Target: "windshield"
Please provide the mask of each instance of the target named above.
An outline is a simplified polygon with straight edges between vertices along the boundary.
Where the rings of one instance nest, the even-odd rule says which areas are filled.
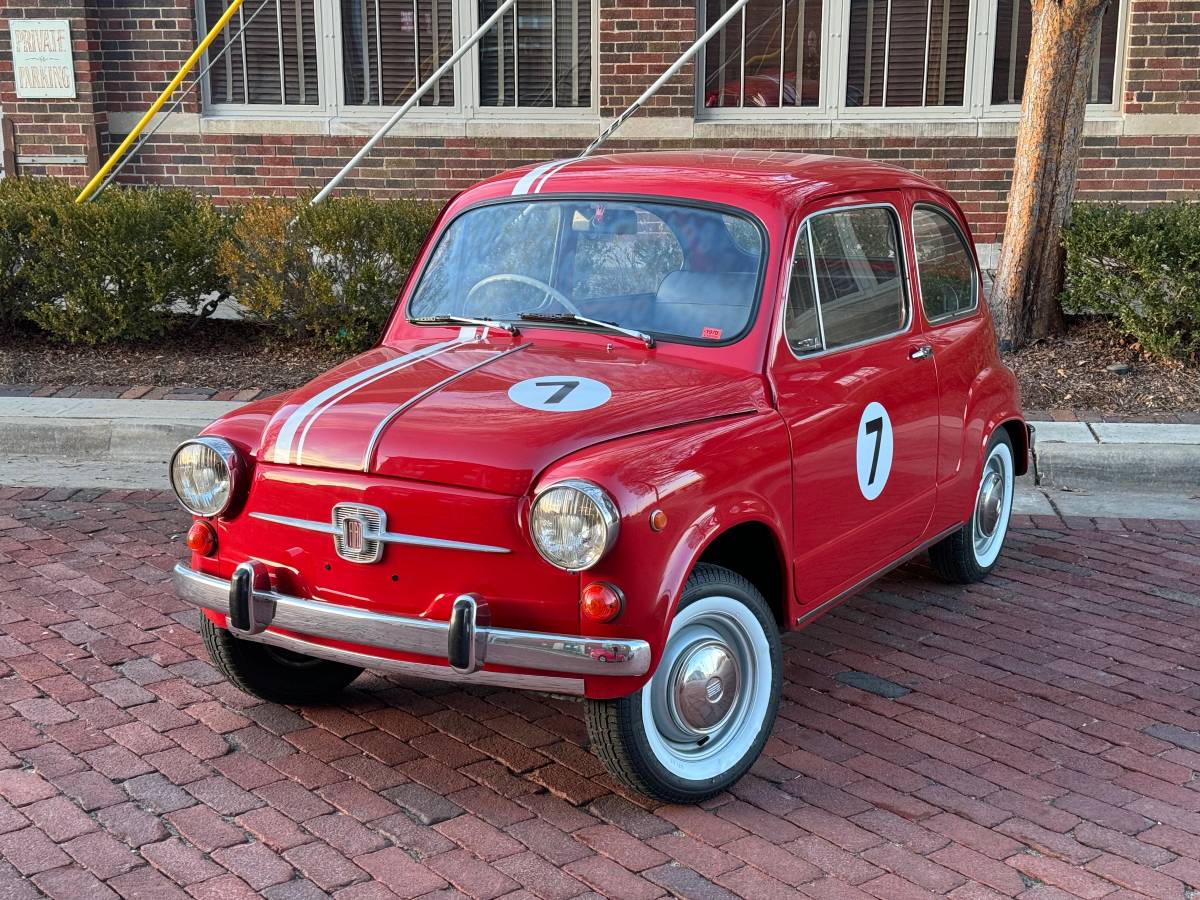
[[[481,206],[463,213],[445,230],[408,307],[409,319],[455,316],[520,323],[521,315],[579,315],[662,337],[721,343],[745,332],[755,306],[763,253],[762,231],[749,218],[723,211],[665,202],[543,199]]]

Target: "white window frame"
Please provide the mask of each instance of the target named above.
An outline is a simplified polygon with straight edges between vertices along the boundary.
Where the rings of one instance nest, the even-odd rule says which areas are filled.
[[[820,70],[819,101],[815,106],[751,107],[704,107],[706,87],[701,66],[696,81],[696,121],[701,122],[819,122],[833,120],[848,122],[930,122],[961,121],[965,118],[1017,121],[1021,104],[990,104],[997,0],[970,0],[968,14],[969,29],[965,59],[963,104],[956,106],[892,107],[874,106],[849,107],[844,104],[849,40],[850,0],[825,0],[822,19],[822,50]],[[1125,60],[1131,0],[1118,0],[1121,4],[1118,27],[1112,103],[1087,104],[1088,119],[1120,118],[1121,113]],[[698,28],[703,30],[705,5],[698,1]]]
[[[203,116],[236,119],[275,119],[316,121],[325,120],[371,123],[384,121],[399,105],[351,105],[343,102],[345,91],[340,0],[303,0],[314,4],[318,79],[320,102],[314,105],[254,104],[213,102],[209,79],[205,78],[201,88]],[[479,64],[478,45],[459,62],[451,72],[454,88],[454,103],[450,105],[413,107],[407,118],[415,122],[440,123],[473,119],[487,121],[542,120],[595,122],[599,115],[599,0],[591,0],[590,45],[590,105],[577,107],[484,106],[480,101],[478,80]],[[480,24],[477,0],[452,0],[452,32],[456,47],[471,36]],[[206,32],[206,0],[195,0],[197,34],[201,39]],[[257,8],[259,0],[246,0],[247,17]],[[227,27],[230,36],[241,26],[236,16]],[[208,53],[200,65],[207,65]]]

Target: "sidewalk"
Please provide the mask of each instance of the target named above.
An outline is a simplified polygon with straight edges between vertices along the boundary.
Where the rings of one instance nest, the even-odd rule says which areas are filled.
[[[175,447],[221,415],[242,405],[232,401],[0,397],[0,484],[66,487],[165,488],[167,463]],[[1032,474],[1020,480],[1015,511],[1029,514],[1200,519],[1200,425],[1036,421]]]

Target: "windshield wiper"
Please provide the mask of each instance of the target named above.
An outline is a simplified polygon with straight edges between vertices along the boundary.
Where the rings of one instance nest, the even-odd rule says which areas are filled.
[[[412,323],[420,325],[457,324],[480,326],[502,330],[513,336],[519,335],[519,328],[513,323],[496,320],[477,318],[454,315],[438,315],[411,319]]]
[[[593,326],[640,340],[648,348],[654,348],[656,343],[653,337],[643,332],[604,321],[587,317],[573,313],[547,313],[523,312],[518,317],[524,321],[554,323],[566,323]]]

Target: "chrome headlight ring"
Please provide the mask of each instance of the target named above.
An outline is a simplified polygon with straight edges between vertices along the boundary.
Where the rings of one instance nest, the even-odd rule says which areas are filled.
[[[202,436],[184,442],[173,452],[169,467],[171,484],[182,506],[193,515],[207,517],[220,516],[229,510],[237,500],[242,486],[244,468],[241,455],[229,441],[215,436]]]
[[[606,491],[594,483],[581,479],[566,479],[548,485],[538,491],[530,508],[529,527],[532,543],[542,558],[555,567],[570,572],[583,571],[596,565],[610,551],[618,536],[620,517],[615,503]]]

